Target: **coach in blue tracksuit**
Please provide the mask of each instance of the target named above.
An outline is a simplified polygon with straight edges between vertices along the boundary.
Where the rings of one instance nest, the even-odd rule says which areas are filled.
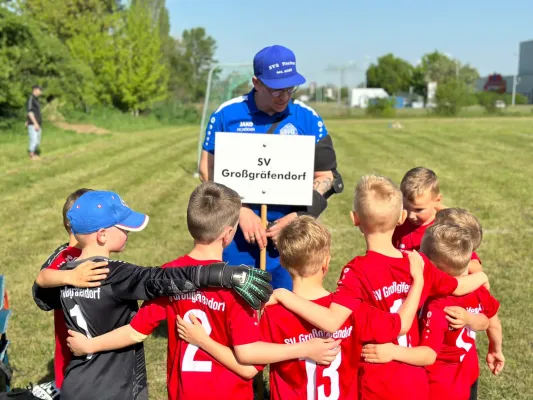
[[[267,270],[272,273],[272,281],[274,288],[282,287],[292,290],[292,281],[288,272],[280,266],[279,255],[274,245],[281,229],[299,215],[307,214],[317,217],[327,208],[327,200],[332,194],[341,192],[343,188],[342,180],[336,169],[337,165],[333,144],[322,119],[312,108],[297,100],[292,101],[291,96],[301,84],[305,83],[305,78],[297,72],[295,55],[292,51],[282,46],[275,45],[261,50],[254,58],[253,90],[246,95],[235,98],[224,103],[212,114],[208,122],[200,165],[200,176],[203,181],[213,179],[215,139],[215,132],[267,133],[286,135],[311,135],[316,138],[313,206],[306,207],[269,205],[267,219],[270,226],[265,230],[261,223],[260,214],[260,205],[249,204],[242,207],[239,222],[239,228],[232,243],[224,252],[223,259],[233,265],[245,264],[259,267],[260,249],[267,245]]]

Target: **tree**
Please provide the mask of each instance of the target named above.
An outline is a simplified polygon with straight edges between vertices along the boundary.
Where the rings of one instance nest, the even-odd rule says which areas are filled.
[[[435,50],[433,53],[428,53],[422,57],[421,68],[426,78],[426,82],[432,82],[443,83],[452,80],[458,80],[468,86],[472,86],[479,77],[478,71],[474,68],[467,64],[463,65],[457,60],[453,60],[446,55]]]
[[[165,99],[167,91],[168,70],[166,64],[162,62],[161,43],[158,27],[153,23],[149,9],[146,4],[140,2],[132,5],[124,14],[124,26],[117,39],[117,65],[121,66],[116,71],[116,81],[114,103],[120,109],[131,111],[136,114],[141,110],[146,109],[155,102]]]
[[[64,42],[79,34],[89,25],[96,27],[98,31],[103,32],[108,31],[114,27],[108,23],[112,20],[105,18],[111,14],[115,13],[121,9],[120,0],[24,0],[22,4],[22,9],[34,20],[44,24],[45,29]]]
[[[0,115],[7,116],[15,114],[23,109],[32,84],[38,82],[45,87],[46,100],[57,98],[64,100],[71,104],[80,106],[93,103],[95,99],[92,87],[92,72],[72,57],[66,46],[53,36],[47,35],[32,21],[27,18],[0,7]]]
[[[401,91],[408,91],[409,89],[413,68],[409,63],[402,59],[395,57],[391,52],[379,58],[377,64],[371,64],[367,71],[367,86],[370,88],[383,88],[391,95]]]
[[[171,72],[172,79],[170,84],[171,90],[176,94],[180,92],[181,96],[191,101],[196,101],[205,96],[206,83],[209,70],[216,61],[214,55],[216,48],[216,42],[212,37],[207,35],[204,28],[199,27],[184,31],[181,40],[175,40],[173,46],[173,51],[171,57]]]

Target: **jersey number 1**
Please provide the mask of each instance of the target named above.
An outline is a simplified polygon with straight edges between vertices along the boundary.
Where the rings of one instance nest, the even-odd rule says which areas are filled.
[[[329,367],[324,369],[322,375],[329,378],[331,382],[331,391],[329,396],[326,396],[325,392],[324,385],[320,385],[317,389],[316,384],[316,370],[317,366],[315,362],[309,359],[305,359],[307,379],[307,400],[338,400],[340,395],[339,376],[338,369],[341,363],[341,352],[339,352],[334,360]],[[316,392],[318,392],[318,399],[316,399]]]
[[[400,308],[403,303],[404,299],[397,299],[390,308],[390,312],[393,313],[398,313],[398,312]],[[405,334],[403,335],[398,336],[397,341],[398,341],[398,345],[404,347],[411,347],[408,343],[407,337]]]
[[[197,372],[211,372],[212,368],[212,361],[195,361],[194,357],[199,348],[196,345],[188,344],[186,348],[183,360],[182,367],[182,371]],[[201,321],[202,325],[208,336],[211,334],[212,330],[209,321],[205,312],[201,310],[197,309],[191,309],[184,315],[183,319],[187,322],[191,323],[190,316],[191,313],[195,315],[197,319]]]
[[[81,311],[81,309],[77,303],[69,312],[70,316],[76,319],[76,324],[84,331],[86,336],[90,339],[92,337],[90,333],[89,332],[87,323]],[[87,354],[87,359],[91,359],[93,355],[91,354]]]

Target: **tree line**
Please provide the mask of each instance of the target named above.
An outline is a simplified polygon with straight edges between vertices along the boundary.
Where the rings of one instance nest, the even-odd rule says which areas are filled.
[[[126,7],[120,0],[0,0],[0,117],[16,116],[23,109],[32,85],[38,83],[44,87],[46,102],[56,99],[66,108],[74,108],[86,111],[96,107],[110,107],[126,112],[137,114],[172,101],[195,102],[204,96],[207,74],[215,59],[216,41],[201,27],[185,30],[179,38],[170,36],[170,22],[165,0],[131,0]]]

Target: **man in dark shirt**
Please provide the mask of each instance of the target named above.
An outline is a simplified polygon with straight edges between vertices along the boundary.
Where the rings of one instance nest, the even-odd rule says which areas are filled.
[[[42,93],[42,88],[38,85],[34,85],[32,88],[32,93],[29,98],[27,104],[27,119],[26,124],[28,129],[29,139],[29,153],[30,159],[35,160],[39,159],[39,152],[40,154],[39,146],[41,141],[42,129],[42,118],[40,106],[38,98]]]

